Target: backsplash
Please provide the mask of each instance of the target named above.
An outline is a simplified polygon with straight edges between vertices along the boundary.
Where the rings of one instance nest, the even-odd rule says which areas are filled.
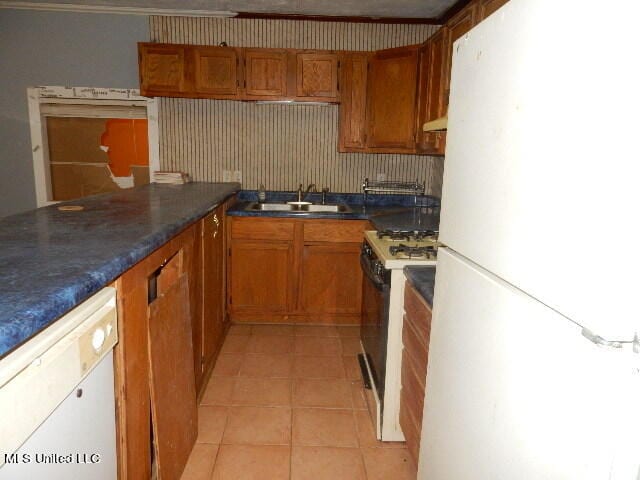
[[[388,179],[426,181],[426,193],[440,197],[444,158],[438,157],[392,154],[338,153],[338,106],[296,105],[263,105],[247,102],[215,100],[161,98],[159,104],[160,144],[161,168],[188,172],[194,180],[223,181],[223,170],[241,171],[243,188],[256,189],[262,182],[269,190],[296,190],[299,183],[316,183],[318,187],[329,186],[334,192],[360,192],[363,177],[375,178],[377,173],[385,173]],[[151,16],[150,21],[151,41],[215,45],[223,41],[235,46],[361,50],[373,50],[423,42],[436,30],[437,26],[320,22],[210,18],[168,17]]]

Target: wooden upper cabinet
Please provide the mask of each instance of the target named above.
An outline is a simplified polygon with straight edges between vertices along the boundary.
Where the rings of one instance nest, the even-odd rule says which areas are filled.
[[[479,0],[478,5],[478,20],[480,21],[486,18],[497,10],[502,6],[507,3],[508,0]]]
[[[444,154],[445,139],[446,133],[442,132],[423,132],[422,127],[426,122],[434,120],[442,116],[446,113],[443,99],[444,95],[444,87],[443,80],[445,74],[444,70],[448,64],[446,60],[446,41],[448,34],[447,30],[443,27],[424,44],[420,51],[420,80],[417,123],[417,152],[439,155]]]
[[[346,54],[341,62],[340,73],[340,82],[341,86],[340,101],[339,132],[339,142],[338,151],[343,152],[360,152],[366,150],[366,114],[368,54]]]
[[[185,93],[188,89],[186,70],[186,46],[179,45],[138,43],[140,86],[141,95],[147,96]]]
[[[448,109],[450,89],[450,81],[452,61],[453,43],[474,27],[477,23],[477,3],[471,3],[459,12],[448,21],[446,25],[447,36],[446,59],[447,64],[445,68],[444,83],[444,94],[443,98],[444,112],[446,113]]]
[[[245,97],[249,99],[258,97],[275,98],[287,98],[287,54],[285,50],[262,49],[244,49],[245,73]]]
[[[296,76],[296,97],[303,97],[325,101],[337,101],[339,81],[338,77],[339,63],[338,55],[336,53],[318,52],[300,52],[295,54],[296,63],[295,68]]]
[[[223,98],[233,97],[237,96],[239,84],[239,53],[236,49],[229,47],[205,47],[200,46],[193,47],[194,69],[194,80],[196,92],[200,94],[209,94],[212,96],[219,96]]]
[[[399,152],[410,153],[415,152],[416,102],[418,71],[418,45],[379,51],[371,58],[369,65],[367,95],[368,99],[367,118],[367,145],[371,151]]]

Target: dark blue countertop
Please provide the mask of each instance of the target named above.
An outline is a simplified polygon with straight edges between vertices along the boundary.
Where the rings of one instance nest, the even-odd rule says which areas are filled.
[[[407,230],[426,229],[437,230],[439,222],[439,198],[426,195],[415,197],[411,195],[370,195],[365,198],[365,194],[347,193],[327,193],[326,204],[346,204],[352,212],[332,213],[300,213],[284,211],[250,211],[244,210],[248,203],[257,201],[257,190],[244,190],[238,193],[238,203],[228,210],[227,214],[234,216],[246,216],[292,218],[315,218],[351,220],[360,219],[370,220],[376,229],[403,229]],[[267,203],[285,202],[296,199],[296,192],[277,192],[267,191]],[[305,196],[305,200],[315,203],[321,203],[321,193],[311,193]]]
[[[205,215],[241,187],[236,183],[191,183],[184,185],[162,185],[154,184],[113,193],[97,195],[34,210],[0,219],[0,357],[5,355],[110,282],[162,245],[190,224]],[[62,212],[57,207],[66,204],[83,206],[85,210]]]
[[[436,267],[432,266],[406,266],[404,269],[404,274],[409,282],[425,300],[431,307],[433,303]]]
[[[370,220],[376,230],[402,230],[406,231],[423,230],[439,231],[439,208],[414,207],[400,211],[390,212],[380,212],[375,215],[371,215]]]

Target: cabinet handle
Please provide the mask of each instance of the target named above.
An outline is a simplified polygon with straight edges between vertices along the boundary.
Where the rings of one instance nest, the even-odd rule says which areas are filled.
[[[217,216],[217,214],[215,214],[210,218],[212,218],[212,222],[214,226],[214,230],[213,235],[214,239],[216,237],[219,231],[220,222]]]

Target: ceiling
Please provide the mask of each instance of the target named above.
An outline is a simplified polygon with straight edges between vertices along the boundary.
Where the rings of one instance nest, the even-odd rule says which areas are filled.
[[[383,17],[434,19],[439,17],[455,4],[458,0],[270,0],[266,1],[260,0],[75,0],[47,1],[45,5],[67,9],[72,6],[102,7],[119,9],[128,8],[143,10],[152,9],[175,11],[183,14],[190,11],[214,12],[218,11],[237,12],[248,12],[264,14],[286,14],[332,16]],[[42,1],[34,2],[28,1],[2,2],[3,3],[26,7],[32,4],[37,8],[44,7]]]

